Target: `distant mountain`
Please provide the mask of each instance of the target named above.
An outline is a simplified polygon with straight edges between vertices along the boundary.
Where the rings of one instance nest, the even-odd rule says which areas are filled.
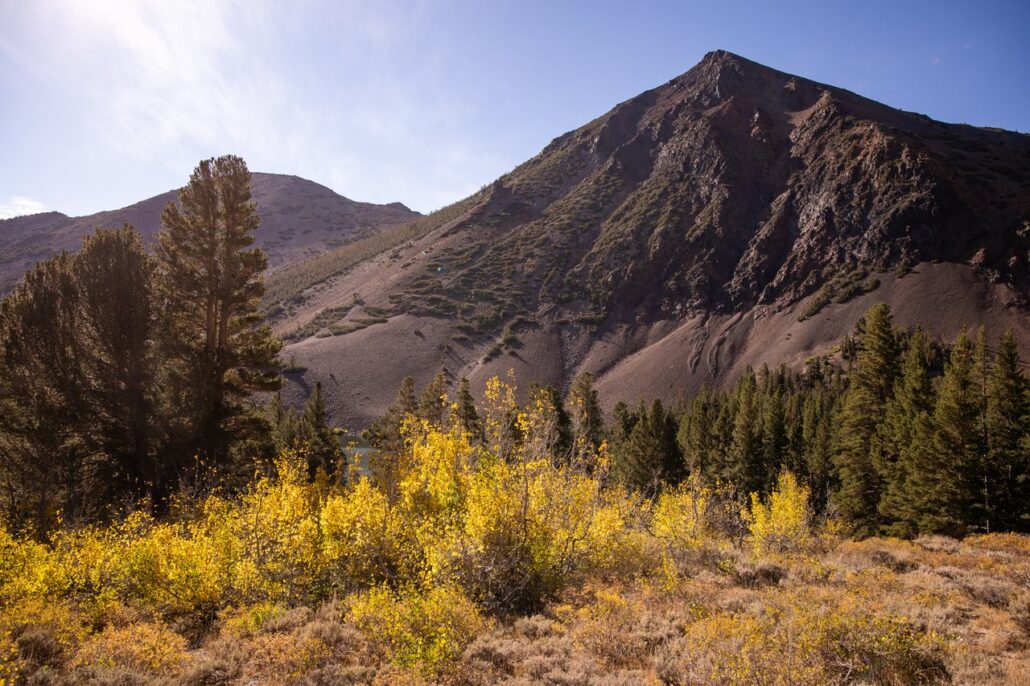
[[[272,268],[314,256],[341,245],[371,235],[381,228],[409,221],[421,215],[398,203],[381,205],[352,201],[319,184],[294,176],[254,172],[252,176],[252,193],[262,220],[257,233],[257,243],[267,252]],[[124,208],[82,217],[71,217],[55,212],[24,216],[0,221],[0,294],[9,291],[31,265],[62,249],[77,250],[83,237],[98,227],[117,227],[130,222],[151,243],[160,226],[160,214],[167,203],[177,200],[177,191],[169,191]]]
[[[381,243],[370,260],[346,252],[291,267],[291,278],[279,285],[275,325],[295,341],[286,351],[305,372],[292,375],[296,395],[321,380],[331,394],[334,417],[358,428],[383,411],[408,373],[423,383],[440,369],[481,386],[486,377],[514,367],[520,379],[566,386],[576,372],[593,371],[605,401],[674,397],[733,378],[747,365],[801,363],[811,355],[828,354],[872,302],[887,301],[902,324],[922,324],[933,334],[952,337],[962,325],[986,325],[991,335],[1014,326],[1026,354],[1030,341],[1030,136],[1006,131],[942,123],[718,51],[678,78],[618,105],[605,115],[552,141],[540,154],[443,214],[420,219],[420,229]]]

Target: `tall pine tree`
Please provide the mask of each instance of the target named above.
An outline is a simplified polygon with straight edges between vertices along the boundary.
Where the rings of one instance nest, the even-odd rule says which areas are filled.
[[[458,423],[474,440],[482,439],[482,429],[475,401],[470,391],[470,385],[467,377],[461,377],[455,401],[452,420]]]
[[[582,372],[574,380],[565,403],[571,421],[573,458],[578,464],[594,455],[604,435],[604,419],[593,384],[593,376],[588,372]]]
[[[841,517],[857,536],[870,536],[878,533],[880,524],[879,505],[884,478],[878,473],[872,454],[872,442],[887,403],[891,400],[898,373],[898,348],[889,307],[880,302],[869,309],[865,316],[859,339],[856,359],[850,371],[850,383],[840,416],[840,437],[835,462],[839,475],[840,487],[833,498]]]
[[[320,471],[332,478],[344,477],[346,473],[342,460],[343,455],[338,437],[328,422],[324,392],[319,381],[308,399],[299,420],[297,430],[297,443],[307,462],[309,475],[313,476]]]
[[[914,473],[914,489],[918,502],[917,526],[920,532],[962,536],[984,516],[980,507],[982,490],[981,465],[981,400],[975,375],[975,347],[964,330],[952,350],[946,365],[934,411],[931,450],[927,451],[922,468]]]
[[[987,431],[987,462],[986,469],[990,482],[994,485],[991,524],[992,529],[1026,531],[1030,530],[1030,387],[1022,370],[1015,336],[1011,328],[1001,337],[988,385],[986,421]]]
[[[178,196],[181,207],[171,203],[164,209],[157,250],[157,282],[163,316],[163,346],[171,407],[170,430],[184,440],[177,447],[179,461],[195,452],[207,463],[220,467],[230,462],[234,446],[267,425],[255,421],[249,398],[252,393],[277,389],[279,382],[277,355],[282,345],[263,321],[258,307],[264,288],[261,276],[268,262],[262,250],[251,247],[259,220],[251,195],[249,171],[241,158],[232,155],[201,161]]]
[[[903,363],[902,374],[895,391],[894,397],[888,404],[873,447],[877,471],[884,478],[884,492],[878,505],[883,532],[895,536],[910,537],[916,533],[919,510],[919,477],[928,468],[930,428],[934,406],[934,395],[929,366],[929,344],[924,334],[918,330],[910,339]]]

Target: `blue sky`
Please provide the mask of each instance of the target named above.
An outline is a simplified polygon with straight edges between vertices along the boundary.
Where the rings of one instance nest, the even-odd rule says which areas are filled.
[[[424,212],[461,198],[534,154],[553,138],[607,111],[611,106],[689,69],[709,50],[722,48],[788,72],[841,86],[886,103],[944,120],[1030,131],[1030,1],[999,2],[835,2],[654,2],[455,0],[413,1],[133,0],[0,0],[0,217],[51,208],[75,215],[116,208],[183,184],[198,159],[231,152],[245,156],[252,170],[295,174],[318,181],[351,198],[377,202],[401,201]]]

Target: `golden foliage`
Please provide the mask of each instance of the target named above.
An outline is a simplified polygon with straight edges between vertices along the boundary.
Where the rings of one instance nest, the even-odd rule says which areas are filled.
[[[111,526],[59,531],[45,544],[0,529],[0,684],[14,683],[43,668],[68,673],[75,684],[134,672],[142,680],[169,677],[188,683],[293,683],[419,683],[424,679],[477,685],[517,678],[562,682],[563,674],[580,674],[584,684],[615,669],[626,683],[733,684],[931,683],[945,678],[945,658],[971,682],[1003,679],[1007,663],[969,658],[989,645],[1020,655],[1030,623],[1025,583],[1030,574],[1030,542],[1017,535],[848,542],[816,537],[810,527],[807,490],[786,472],[766,501],[755,496],[743,516],[751,536],[746,551],[737,539],[738,506],[722,492],[695,479],[663,492],[652,505],[606,481],[604,447],[587,466],[546,455],[548,412],[516,407],[514,387],[494,379],[485,418],[487,445],[474,442],[456,421],[445,427],[411,419],[404,425],[405,451],[391,457],[390,479],[353,478],[345,487],[310,482],[298,457],[287,454],[237,498],[213,496],[161,522],[138,512]],[[963,653],[949,650],[970,607],[984,608],[979,633],[966,632]],[[188,650],[186,639],[207,637],[201,650]]]
[[[810,537],[810,513],[808,508],[809,490],[807,486],[801,485],[793,474],[784,470],[779,476],[776,488],[772,492],[767,501],[763,502],[757,494],[751,494],[751,509],[742,513],[750,532],[756,553],[793,551],[800,550]]]

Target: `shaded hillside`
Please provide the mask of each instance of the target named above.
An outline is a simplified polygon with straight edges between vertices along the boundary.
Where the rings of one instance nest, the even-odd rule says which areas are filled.
[[[510,367],[529,379],[564,385],[579,370],[597,373],[607,399],[675,395],[730,378],[747,364],[799,362],[836,344],[871,301],[888,300],[903,324],[925,323],[932,334],[953,337],[960,326],[986,324],[993,334],[1014,325],[1025,352],[1030,335],[1027,312],[1030,199],[1030,137],[1018,133],[941,123],[717,51],[685,74],[622,104],[576,131],[560,136],[535,157],[460,205],[461,215],[296,293],[276,326],[298,341],[286,352],[308,369],[294,389],[300,393],[317,378],[336,388],[336,418],[360,426],[383,409],[406,373],[426,382],[439,369],[477,381]]]
[[[257,243],[268,252],[271,268],[314,256],[330,249],[370,235],[380,228],[401,223],[420,216],[399,203],[380,205],[352,201],[319,184],[295,176],[255,173],[252,177],[252,192],[262,221],[257,233]],[[0,293],[9,290],[31,265],[62,249],[77,250],[82,238],[98,227],[117,227],[125,223],[132,223],[150,243],[160,226],[160,215],[163,208],[177,197],[177,191],[170,191],[124,208],[82,217],[69,217],[56,211],[0,221]]]

